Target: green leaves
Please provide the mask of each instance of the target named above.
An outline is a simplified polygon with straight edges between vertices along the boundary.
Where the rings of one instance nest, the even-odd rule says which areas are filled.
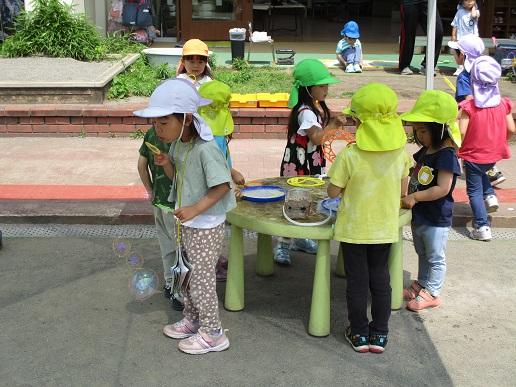
[[[232,93],[241,93],[239,94],[266,92],[269,93],[290,92],[292,81],[292,77],[288,71],[274,67],[255,67],[248,64],[244,60],[241,64],[235,60],[233,64],[234,69],[217,67],[214,71],[214,78],[230,86]]]
[[[174,77],[176,73],[165,64],[158,66],[153,66],[149,65],[144,57],[140,57],[134,64],[125,71],[114,78],[108,93],[108,99],[119,99],[126,98],[130,96],[150,96],[156,87],[160,84],[162,80]]]
[[[71,6],[62,3],[58,0],[35,0],[34,10],[30,12],[22,12],[17,18],[15,24],[16,33],[8,38],[0,48],[0,54],[9,57],[33,56],[40,55],[54,57],[65,57],[85,61],[92,61],[104,59],[108,53],[118,53],[139,52],[144,47],[140,44],[132,43],[126,38],[103,38],[83,14],[74,14]]]

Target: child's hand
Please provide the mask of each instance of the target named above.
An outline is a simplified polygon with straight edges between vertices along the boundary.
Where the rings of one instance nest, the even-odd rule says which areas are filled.
[[[194,204],[193,206],[188,206],[182,207],[174,211],[174,214],[181,224],[196,217],[199,213]]]
[[[472,8],[471,15],[471,17],[474,18],[479,18],[480,14],[480,13],[476,5]]]
[[[158,155],[154,155],[154,163],[157,165],[162,166],[166,166],[170,164],[171,164],[170,157],[169,159],[168,154],[161,153]]]
[[[243,195],[242,194],[240,186],[235,186],[234,189],[235,197],[237,200],[241,199]]]
[[[406,196],[401,199],[401,207],[405,209],[411,209],[417,202],[415,198],[414,199],[414,195],[411,194]]]
[[[231,175],[233,182],[234,182],[238,185],[244,185],[245,183],[245,179],[243,175],[238,171],[234,169],[231,170]]]

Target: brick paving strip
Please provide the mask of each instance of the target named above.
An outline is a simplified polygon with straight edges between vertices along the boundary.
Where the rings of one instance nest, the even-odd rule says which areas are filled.
[[[104,201],[115,200],[119,201],[130,200],[146,200],[146,192],[142,185],[133,186],[93,185],[0,185],[0,200],[99,200]],[[500,203],[516,203],[516,188],[505,188],[501,189],[497,189],[496,193]],[[465,188],[456,188],[453,195],[456,203],[469,203]]]

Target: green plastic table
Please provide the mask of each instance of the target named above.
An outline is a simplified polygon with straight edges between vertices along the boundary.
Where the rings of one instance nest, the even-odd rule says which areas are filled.
[[[231,231],[225,299],[224,305],[227,310],[234,311],[244,310],[244,256],[243,229],[258,232],[256,268],[256,274],[263,276],[271,276],[274,272],[272,235],[293,238],[309,238],[317,240],[318,246],[316,257],[308,332],[311,335],[320,337],[330,335],[330,278],[331,268],[330,241],[333,236],[333,225],[329,223],[323,226],[311,227],[293,225],[284,219],[282,212],[283,201],[268,203],[257,203],[243,200],[238,202],[237,208],[227,213],[227,219],[231,226]],[[392,298],[392,309],[401,309],[403,284],[402,249],[401,228],[411,220],[411,210],[400,210],[400,241],[392,245],[389,260],[389,268],[391,276]],[[286,183],[287,178],[270,178],[254,182],[266,185],[278,185],[288,189],[293,188]],[[326,198],[327,181],[324,186],[309,188],[312,193],[312,199],[316,201]],[[336,270],[337,275],[344,275],[343,255],[339,253]]]

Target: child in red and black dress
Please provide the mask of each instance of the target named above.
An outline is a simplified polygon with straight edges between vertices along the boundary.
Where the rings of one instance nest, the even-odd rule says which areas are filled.
[[[280,176],[301,176],[321,174],[325,173],[325,161],[322,150],[321,143],[324,127],[328,125],[330,118],[330,112],[324,101],[328,92],[328,84],[339,82],[330,75],[329,71],[321,61],[314,59],[306,59],[297,64],[294,70],[294,83],[290,95],[289,106],[292,110],[289,117],[288,130],[288,138],[281,165]],[[292,241],[286,238],[279,238],[279,242],[275,249],[274,259],[278,264],[291,265],[290,250],[301,250],[315,255],[317,248],[316,242],[310,239],[296,239]]]

